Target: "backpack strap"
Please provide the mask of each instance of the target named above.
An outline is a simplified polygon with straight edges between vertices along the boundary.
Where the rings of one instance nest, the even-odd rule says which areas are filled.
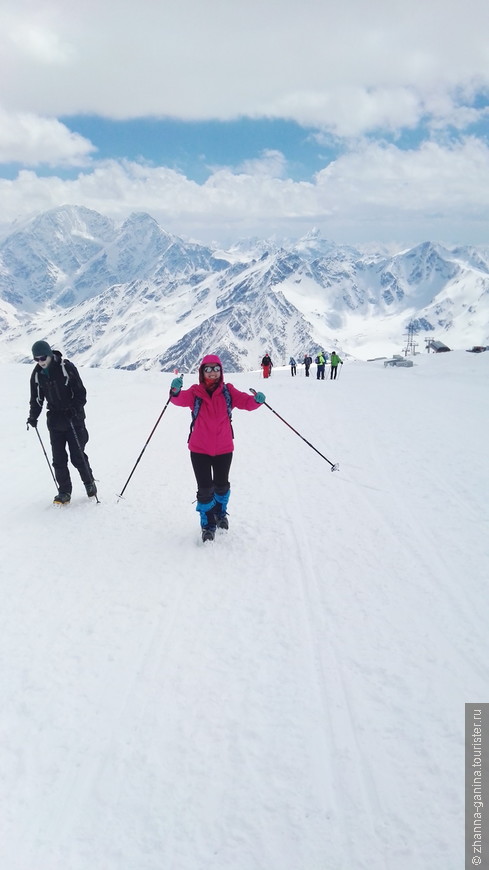
[[[188,439],[189,441],[202,404],[202,397],[195,397],[193,408],[191,414],[191,424]],[[232,400],[230,392],[226,384],[223,384],[223,394],[225,398],[227,411],[232,430]]]
[[[228,415],[230,423],[232,424],[232,401],[230,392],[226,384],[223,384],[223,393],[225,397]]]
[[[37,390],[37,396],[36,400],[38,404],[42,407],[43,401],[41,395],[39,376],[38,371],[35,371],[34,378]],[[65,360],[61,358],[60,363],[61,368],[65,380],[64,384],[66,388],[70,383],[70,377],[69,372],[65,364]],[[72,398],[74,394],[71,387]],[[67,359],[68,367],[70,363]]]
[[[202,398],[198,397],[195,397],[194,402],[193,408],[191,414],[191,422],[188,440],[189,441],[198,415],[201,407],[202,402]]]
[[[68,360],[64,360],[63,357],[60,361],[61,368],[65,379],[65,387],[69,388],[71,393],[71,397],[74,398],[75,394],[73,384],[76,383],[76,378],[72,378],[75,368],[73,364]]]
[[[69,382],[69,375],[65,365],[65,360],[61,358],[60,365],[61,363],[61,368],[63,372],[65,379],[65,386],[68,386]]]
[[[38,373],[39,372],[35,371],[34,379],[35,381],[37,392],[36,400],[38,405],[42,408],[43,402],[42,396],[41,395],[39,379]]]

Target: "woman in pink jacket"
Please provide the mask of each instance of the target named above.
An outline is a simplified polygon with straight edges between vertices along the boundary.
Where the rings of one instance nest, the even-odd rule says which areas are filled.
[[[183,377],[175,377],[171,384],[170,396],[172,404],[192,408],[192,423],[188,442],[191,460],[197,483],[197,510],[200,514],[203,541],[213,540],[216,528],[228,529],[227,507],[230,494],[230,484],[228,478],[234,447],[231,419],[232,408],[251,410],[258,408],[265,400],[265,394],[258,392],[252,396],[238,390],[231,384],[225,384],[220,358],[215,355],[206,355],[199,368],[199,383],[183,391]]]

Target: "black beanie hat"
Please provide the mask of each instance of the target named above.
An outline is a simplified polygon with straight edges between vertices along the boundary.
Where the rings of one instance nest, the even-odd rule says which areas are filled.
[[[49,344],[45,340],[41,340],[35,342],[32,347],[32,358],[43,356],[52,356],[53,354],[52,350]]]

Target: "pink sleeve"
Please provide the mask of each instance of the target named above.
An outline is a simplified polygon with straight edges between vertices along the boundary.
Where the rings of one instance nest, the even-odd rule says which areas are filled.
[[[252,394],[248,394],[235,388],[232,384],[227,384],[231,396],[233,407],[243,410],[251,411],[260,407]]]
[[[178,406],[187,407],[193,408],[194,404],[194,392],[192,387],[186,390],[181,390],[179,394],[175,396],[171,396],[171,403]]]

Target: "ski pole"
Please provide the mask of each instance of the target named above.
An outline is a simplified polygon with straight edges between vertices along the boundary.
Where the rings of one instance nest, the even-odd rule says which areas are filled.
[[[333,463],[326,457],[303,436],[282,417],[266,402],[262,403],[267,407],[283,422],[297,435],[309,446],[325,460],[331,467],[331,472],[339,469],[339,463]],[[255,395],[257,391],[252,388],[249,388],[251,393]]]
[[[40,443],[50,471],[52,477],[54,482],[55,486],[58,487],[58,485],[48,457],[42,440],[38,430],[36,425],[36,427],[34,427]]]
[[[132,470],[120,494],[118,494],[118,498],[122,498],[125,490],[134,472],[146,449],[159,423],[169,404],[172,397],[171,393],[161,412],[146,442],[134,465]],[[174,374],[178,374],[178,370],[175,370]]]
[[[74,437],[79,451],[81,455],[87,476],[87,477],[91,477],[91,484],[96,484],[93,478],[93,474],[90,473],[90,470],[86,460],[84,451],[81,446],[75,427],[72,420],[70,418],[70,426],[73,432]],[[100,503],[96,492],[95,497],[97,503]]]

